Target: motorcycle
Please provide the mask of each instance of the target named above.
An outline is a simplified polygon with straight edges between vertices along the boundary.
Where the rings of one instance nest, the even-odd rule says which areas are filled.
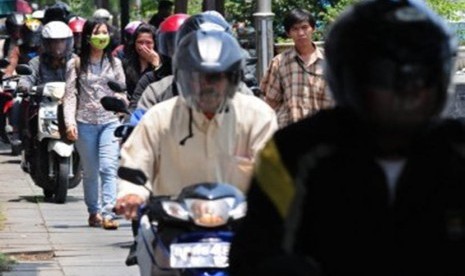
[[[50,82],[42,85],[36,86],[23,95],[23,110],[25,110],[25,126],[23,130],[22,137],[24,145],[24,149],[22,153],[22,167],[24,171],[30,174],[35,184],[43,189],[45,200],[57,203],[65,203],[67,198],[68,189],[75,188],[80,182],[82,178],[82,170],[79,156],[73,144],[65,141],[60,133],[59,122],[59,110],[60,102],[65,92],[65,82]]]
[[[2,103],[2,107],[0,111],[0,117],[2,128],[3,126],[2,132],[3,140],[7,143],[11,145],[11,154],[14,156],[19,155],[21,150],[21,144],[19,140],[18,131],[17,126],[12,125],[12,112],[15,102],[20,102],[21,100],[20,96],[16,92],[16,88],[20,75],[16,75],[5,78],[3,78],[3,72],[0,71],[0,79],[2,80],[1,87],[0,96],[0,100]],[[26,66],[19,65],[16,69],[19,74],[25,75],[30,74],[29,70]],[[9,65],[8,59],[4,59],[0,61],[0,68],[4,68]]]
[[[154,266],[152,270],[170,272],[174,275],[210,276],[208,275],[224,276],[228,275],[228,260],[230,244],[234,235],[234,231],[245,215],[247,207],[244,194],[232,185],[219,183],[199,183],[185,187],[178,196],[151,196],[149,202],[141,210],[141,217],[149,220],[154,236],[153,243],[149,242],[150,238],[144,236],[147,231],[139,231],[140,239]],[[138,185],[144,185],[147,179],[143,172],[121,166],[118,171],[119,177]]]

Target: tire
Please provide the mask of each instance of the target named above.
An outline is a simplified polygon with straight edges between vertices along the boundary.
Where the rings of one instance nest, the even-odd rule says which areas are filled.
[[[70,167],[69,157],[62,157],[55,154],[55,164],[56,168],[55,175],[56,186],[55,191],[55,203],[62,204],[66,202],[69,183],[70,179],[68,178]]]
[[[70,179],[68,189],[72,189],[76,187],[81,182],[82,178],[82,163],[80,159],[80,156],[77,151],[73,151],[72,155],[73,161],[73,169],[74,177]]]

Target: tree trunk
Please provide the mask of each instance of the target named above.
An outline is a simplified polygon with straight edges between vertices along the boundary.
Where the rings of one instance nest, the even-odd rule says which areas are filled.
[[[202,6],[202,10],[204,11],[209,10],[215,10],[224,15],[224,0],[203,0]]]

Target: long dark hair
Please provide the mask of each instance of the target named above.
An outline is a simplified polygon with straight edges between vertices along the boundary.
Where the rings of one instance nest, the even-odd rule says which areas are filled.
[[[83,28],[81,44],[81,48],[80,59],[81,59],[80,70],[81,73],[86,73],[90,62],[90,53],[91,49],[90,42],[90,38],[92,34],[94,29],[102,25],[106,25],[110,35],[110,26],[105,22],[99,22],[92,20],[86,20]],[[108,46],[104,50],[104,54],[101,63],[106,56],[110,62],[110,63],[113,68],[114,60],[111,51],[110,42]],[[110,38],[111,40],[111,35]]]
[[[152,25],[145,23],[141,23],[135,31],[130,40],[127,46],[125,46],[125,58],[123,64],[126,75],[126,81],[129,93],[132,93],[134,91],[130,91],[131,87],[134,89],[141,75],[141,65],[139,59],[139,55],[136,50],[136,41],[139,35],[143,33],[147,33],[151,34],[154,42],[154,49],[156,52],[156,29]]]

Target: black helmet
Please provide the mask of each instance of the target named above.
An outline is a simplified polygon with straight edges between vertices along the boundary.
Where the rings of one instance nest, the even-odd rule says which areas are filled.
[[[25,18],[24,14],[15,12],[13,12],[7,16],[6,21],[5,23],[8,34],[11,35],[16,32],[17,32],[18,36],[22,25],[24,24]],[[19,38],[14,38],[16,39],[20,38],[18,37]]]
[[[179,45],[180,40],[191,32],[201,29],[204,30],[211,30],[224,31],[232,34],[232,29],[228,22],[223,18],[219,16],[215,15],[211,13],[203,12],[205,13],[200,13],[192,16],[186,19],[177,32],[175,42],[175,46]]]
[[[210,31],[198,30],[187,35],[180,42],[173,58],[173,68],[177,86],[181,96],[185,99],[188,105],[200,111],[212,113],[221,112],[228,99],[232,98],[237,89],[242,72],[244,55],[236,39],[231,35],[223,31]]]
[[[22,45],[26,46],[30,48],[37,48],[41,45],[42,31],[42,23],[38,19],[32,18],[27,18],[24,24],[21,29],[21,35]]]
[[[430,94],[435,93],[433,105],[428,112],[429,116],[437,115],[443,108],[447,99],[450,80],[456,52],[456,42],[443,21],[420,1],[412,0],[370,0],[361,2],[346,10],[332,27],[325,42],[326,66],[325,72],[330,89],[338,105],[343,106],[362,113],[366,111],[368,104],[363,94],[368,92],[367,88],[380,90],[403,97],[403,92],[413,88],[429,88]]]

